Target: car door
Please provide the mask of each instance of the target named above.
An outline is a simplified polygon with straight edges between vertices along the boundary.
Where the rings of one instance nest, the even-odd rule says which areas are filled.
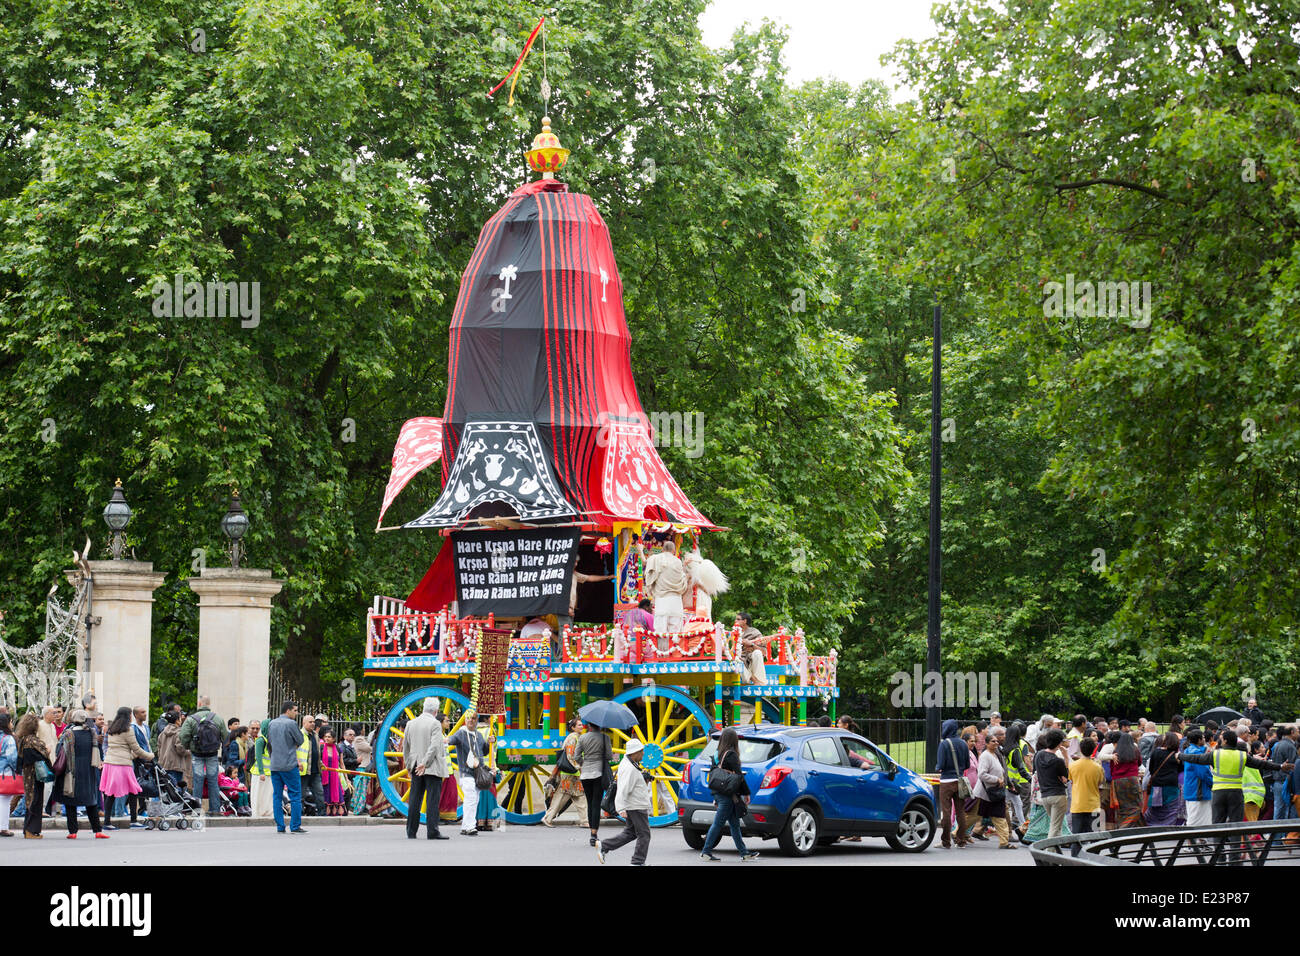
[[[855,776],[845,764],[843,753],[833,735],[815,736],[805,741],[801,749],[801,755],[808,780],[808,789],[822,805],[825,829],[832,830],[843,829],[852,817],[853,792],[855,784]]]
[[[852,818],[864,824],[865,829],[892,829],[899,817],[901,806],[901,790],[891,773],[892,761],[872,744],[859,738],[846,735],[839,739],[854,783],[846,798],[847,808]]]

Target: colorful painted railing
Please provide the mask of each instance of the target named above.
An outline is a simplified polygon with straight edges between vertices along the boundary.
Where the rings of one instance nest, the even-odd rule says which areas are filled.
[[[410,655],[436,655],[438,662],[470,662],[474,660],[477,646],[476,628],[495,626],[494,615],[489,615],[487,619],[452,619],[446,610],[439,613],[401,611],[396,613],[376,613],[372,610],[368,617],[366,658],[404,657]]]
[[[655,664],[681,662],[736,662],[742,641],[739,626],[728,631],[721,625],[701,620],[689,623],[683,632],[663,635],[637,627],[629,634],[620,626],[564,627],[558,663],[607,664]],[[495,627],[493,614],[486,619],[453,619],[445,608],[441,613],[410,612],[396,599],[377,597],[368,618],[366,658],[400,658],[408,656],[432,656],[440,663],[469,663],[475,661],[477,627]],[[765,665],[792,666],[804,686],[834,687],[837,683],[837,652],[824,656],[809,656],[802,628],[789,634],[783,625],[763,648]]]

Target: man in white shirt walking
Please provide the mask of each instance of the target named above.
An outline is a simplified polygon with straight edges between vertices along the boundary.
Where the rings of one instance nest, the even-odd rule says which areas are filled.
[[[625,829],[609,840],[596,842],[596,852],[600,862],[604,863],[608,853],[635,840],[636,844],[631,861],[633,865],[646,865],[651,833],[648,819],[651,806],[649,784],[652,775],[640,768],[644,746],[639,739],[630,739],[625,755],[618,767],[615,806],[618,813],[626,822]]]

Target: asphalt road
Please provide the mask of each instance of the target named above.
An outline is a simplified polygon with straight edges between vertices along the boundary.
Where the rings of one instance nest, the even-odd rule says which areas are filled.
[[[314,823],[309,817],[307,834],[279,834],[270,826],[211,827],[200,832],[118,830],[107,840],[94,840],[84,827],[76,841],[68,841],[63,830],[49,829],[41,841],[24,840],[20,836],[0,841],[0,866],[188,866],[199,865],[331,866],[411,864],[573,866],[599,866],[585,829],[570,827],[511,826],[501,831],[464,837],[454,828],[443,827],[449,841],[408,840],[401,825],[340,826]],[[795,866],[978,866],[1033,865],[1027,848],[999,851],[994,840],[959,850],[943,850],[937,842],[923,854],[895,853],[882,840],[864,839],[861,843],[837,844],[803,860],[780,856],[775,841],[752,841],[763,856],[746,867]],[[741,865],[728,837],[716,852],[723,860],[716,864],[702,862],[686,845],[678,828],[654,829],[648,862],[652,865],[676,865],[720,868]],[[628,846],[611,853],[606,866],[629,866],[632,848]],[[622,828],[607,822],[601,832],[607,839]]]

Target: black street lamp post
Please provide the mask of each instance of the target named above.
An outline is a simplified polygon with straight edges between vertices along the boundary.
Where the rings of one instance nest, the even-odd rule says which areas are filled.
[[[228,552],[234,569],[238,569],[240,560],[244,552],[242,540],[249,526],[249,518],[243,510],[240,500],[238,490],[234,488],[227,513],[222,518],[221,527],[229,542]]]
[[[933,314],[932,399],[932,414],[929,537],[929,582],[927,636],[927,671],[937,675],[941,664],[940,618],[941,562],[940,540],[941,530],[941,308],[936,303]],[[937,759],[941,714],[940,707],[932,703],[925,708],[926,734],[926,767],[933,768]]]
[[[132,512],[125,498],[121,478],[116,480],[110,501],[103,510],[103,518],[111,533],[110,550],[113,560],[121,560],[125,542],[124,532],[132,516]]]

